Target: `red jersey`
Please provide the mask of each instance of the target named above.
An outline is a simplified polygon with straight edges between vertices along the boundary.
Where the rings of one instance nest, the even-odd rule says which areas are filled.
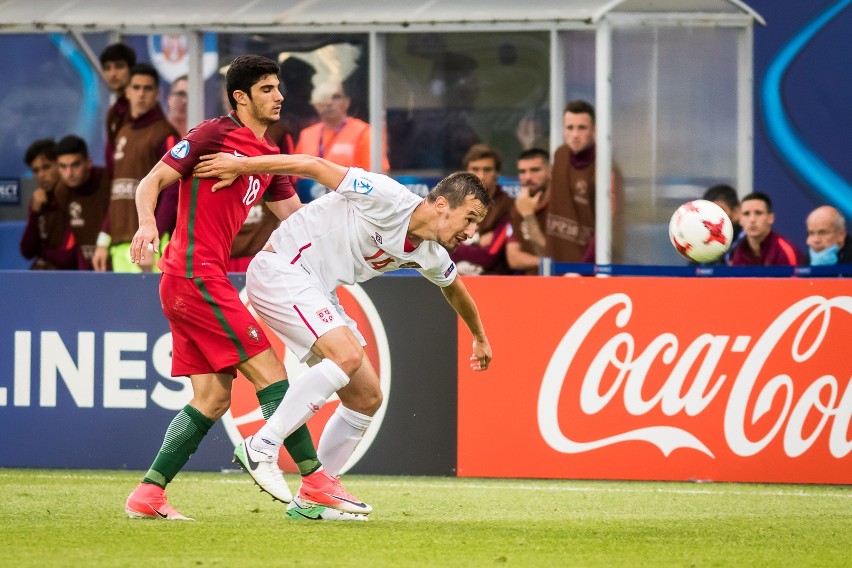
[[[233,112],[226,116],[205,121],[192,130],[161,159],[181,174],[176,228],[158,266],[164,273],[187,278],[214,276],[225,276],[233,240],[246,218],[251,207],[260,200],[266,189],[271,192],[266,201],[279,201],[292,197],[295,193],[287,175],[252,174],[240,176],[228,187],[213,193],[210,188],[219,180],[192,178],[192,171],[202,155],[225,152],[241,156],[253,156],[279,154],[279,148],[267,137],[259,141],[250,129],[242,125]]]

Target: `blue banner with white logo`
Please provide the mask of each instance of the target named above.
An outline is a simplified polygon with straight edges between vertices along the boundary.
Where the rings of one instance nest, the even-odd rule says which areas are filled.
[[[80,272],[0,271],[0,467],[31,467],[147,470],[161,445],[166,428],[177,413],[191,399],[192,391],[188,378],[171,378],[171,334],[159,301],[159,275]],[[434,285],[420,277],[379,279],[366,283],[361,302],[376,313],[365,330],[378,340],[386,335],[389,357],[381,362],[397,381],[385,394],[387,409],[381,424],[375,425],[369,448],[350,470],[357,473],[452,475],[456,464],[456,317]],[[225,417],[214,425],[185,469],[215,471],[230,467],[234,441],[225,425],[235,428],[233,416],[229,424]],[[234,383],[234,405],[245,411],[246,396],[257,405],[252,388],[239,376]],[[230,278],[238,290],[245,288],[245,275],[233,273]],[[423,336],[417,330],[431,330]]]
[[[21,201],[21,194],[20,179],[5,178],[0,180],[0,205],[18,205]]]
[[[165,429],[176,413],[192,397],[188,379],[171,379],[171,335],[159,304],[157,275],[136,275],[126,274],[5,272],[0,277],[3,292],[0,301],[0,426],[0,466],[147,469],[159,448]],[[227,465],[231,446],[223,429],[217,423],[191,461],[194,469],[218,469]]]

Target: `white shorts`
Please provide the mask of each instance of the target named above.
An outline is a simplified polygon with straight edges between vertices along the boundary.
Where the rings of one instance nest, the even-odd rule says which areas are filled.
[[[246,275],[247,295],[255,311],[298,358],[305,363],[312,355],[311,348],[318,338],[334,328],[348,326],[363,347],[366,343],[355,322],[344,311],[335,292],[330,293],[324,290],[318,278],[304,269],[300,263],[291,264],[279,254],[263,250],[256,254],[249,266]]]

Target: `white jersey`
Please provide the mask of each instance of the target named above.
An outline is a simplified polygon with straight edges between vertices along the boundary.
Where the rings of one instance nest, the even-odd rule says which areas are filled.
[[[331,292],[341,285],[366,281],[383,273],[403,268],[414,268],[431,281],[441,287],[451,284],[456,276],[456,269],[446,250],[435,241],[423,241],[415,249],[406,238],[411,215],[422,200],[405,187],[387,176],[351,167],[337,189],[304,206],[289,217],[271,234],[270,241],[275,251],[293,265],[300,265],[306,271],[317,276],[326,290]]]

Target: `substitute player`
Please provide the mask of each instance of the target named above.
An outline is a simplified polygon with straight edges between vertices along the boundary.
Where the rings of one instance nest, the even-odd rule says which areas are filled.
[[[136,198],[140,226],[131,243],[131,261],[140,263],[151,246],[158,247],[158,234],[154,213],[158,192],[180,179],[177,225],[159,266],[163,273],[160,284],[161,303],[173,334],[172,376],[189,375],[194,397],[176,416],[165,433],[163,445],[141,483],[127,499],[125,510],[133,518],[188,519],[168,504],[164,489],[188,460],[214,422],[226,412],[230,404],[232,382],[237,368],[254,384],[264,417],[268,417],[281,401],[288,386],[284,367],[226,275],[231,243],[253,205],[266,193],[268,204],[278,217],[285,218],[302,206],[286,176],[257,175],[242,177],[230,192],[211,192],[212,182],[191,177],[193,168],[202,154],[219,151],[248,156],[278,154],[278,147],[264,134],[268,125],[278,120],[283,98],[279,90],[278,65],[265,58],[251,55],[235,58],[226,75],[229,102],[234,110],[226,116],[204,122],[173,147],[140,183]],[[359,503],[322,469],[306,426],[289,437],[284,444],[309,484],[328,493]],[[293,498],[277,464],[278,452],[258,452],[239,445],[235,456],[263,490],[285,503]]]
[[[473,334],[472,368],[485,371],[493,355],[475,304],[448,254],[476,232],[492,201],[477,176],[462,171],[445,178],[423,200],[389,177],[355,168],[346,168],[323,159],[299,154],[242,158],[220,152],[214,156],[204,156],[194,172],[200,177],[222,177],[213,190],[233,183],[244,184],[246,177],[262,172],[308,177],[333,190],[285,219],[250,265],[247,274],[247,291],[254,309],[304,362],[313,356],[323,359],[292,386],[279,407],[257,434],[247,439],[249,447],[274,454],[284,439],[304,423],[337,391],[341,402],[325,427],[318,448],[319,457],[330,474],[337,475],[363,437],[382,401],[379,379],[363,349],[364,339],[337,300],[336,287],[364,281],[389,271],[411,267],[437,285]],[[304,480],[297,496],[288,507],[289,518],[317,518],[325,513],[328,500]],[[369,513],[369,507],[346,502],[347,511]]]

